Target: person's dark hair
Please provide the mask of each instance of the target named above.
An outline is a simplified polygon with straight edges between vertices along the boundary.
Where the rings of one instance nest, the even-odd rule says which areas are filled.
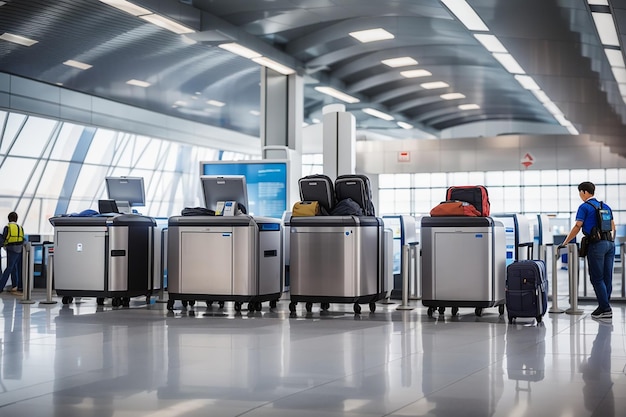
[[[578,190],[581,191],[585,191],[592,195],[596,194],[595,193],[595,186],[593,183],[589,182],[583,182],[578,185]]]
[[[18,218],[18,216],[16,212],[10,212],[8,215],[8,221],[11,222],[16,222]]]

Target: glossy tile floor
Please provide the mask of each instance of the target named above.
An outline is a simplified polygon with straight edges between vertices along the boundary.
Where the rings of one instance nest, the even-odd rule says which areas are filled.
[[[144,297],[133,299],[129,308],[96,305],[96,299],[83,299],[70,305],[54,304],[23,304],[14,296],[2,292],[0,299],[2,333],[0,337],[0,416],[108,416],[182,416],[319,417],[342,416],[623,416],[626,412],[626,305],[615,305],[612,323],[595,322],[589,315],[595,305],[581,305],[585,315],[548,314],[540,326],[530,319],[520,319],[513,326],[494,309],[484,309],[482,317],[475,317],[473,309],[460,309],[458,316],[452,317],[449,311],[429,317],[419,301],[411,311],[396,311],[397,304],[379,304],[375,313],[353,314],[351,305],[333,304],[329,312],[321,313],[317,304],[309,314],[300,302],[295,317],[290,317],[287,301],[282,300],[272,312],[264,302],[263,312],[235,312],[230,302],[224,310],[199,304],[185,310],[177,303],[173,312],[158,301],[146,306]],[[34,292],[33,300],[45,300],[45,294]]]

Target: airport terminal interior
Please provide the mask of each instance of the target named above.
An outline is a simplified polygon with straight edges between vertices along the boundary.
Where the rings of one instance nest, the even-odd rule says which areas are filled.
[[[0,231],[13,211],[24,231],[21,260],[0,295],[0,415],[129,417],[254,416],[621,416],[626,408],[626,76],[626,2],[619,0],[384,0],[57,0],[0,0]],[[616,229],[610,318],[591,317],[598,306],[586,257],[579,256],[581,234],[562,248],[582,202],[577,186],[586,180],[595,183],[595,197],[609,206]],[[447,200],[466,215],[440,216],[431,210]],[[9,246],[0,250],[2,272],[9,262]]]

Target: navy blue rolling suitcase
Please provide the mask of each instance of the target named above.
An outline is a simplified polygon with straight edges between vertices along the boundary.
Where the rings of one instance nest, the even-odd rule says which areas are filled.
[[[514,319],[518,317],[534,317],[539,324],[547,310],[547,298],[548,284],[546,276],[546,269],[544,261],[538,260],[521,260],[508,265],[506,273],[506,278],[505,299],[509,324],[513,323]]]

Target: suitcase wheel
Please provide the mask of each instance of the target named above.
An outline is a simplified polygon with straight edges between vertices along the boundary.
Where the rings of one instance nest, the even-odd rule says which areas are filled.
[[[500,315],[503,315],[505,310],[505,306],[504,305],[500,305],[498,309]]]
[[[509,324],[513,324],[514,318],[514,317],[509,316],[509,320],[508,318]]]
[[[538,316],[536,317],[537,323],[541,323],[542,321],[542,316]]]
[[[482,315],[482,308],[480,307],[476,307],[475,310],[475,315],[479,317]]]

